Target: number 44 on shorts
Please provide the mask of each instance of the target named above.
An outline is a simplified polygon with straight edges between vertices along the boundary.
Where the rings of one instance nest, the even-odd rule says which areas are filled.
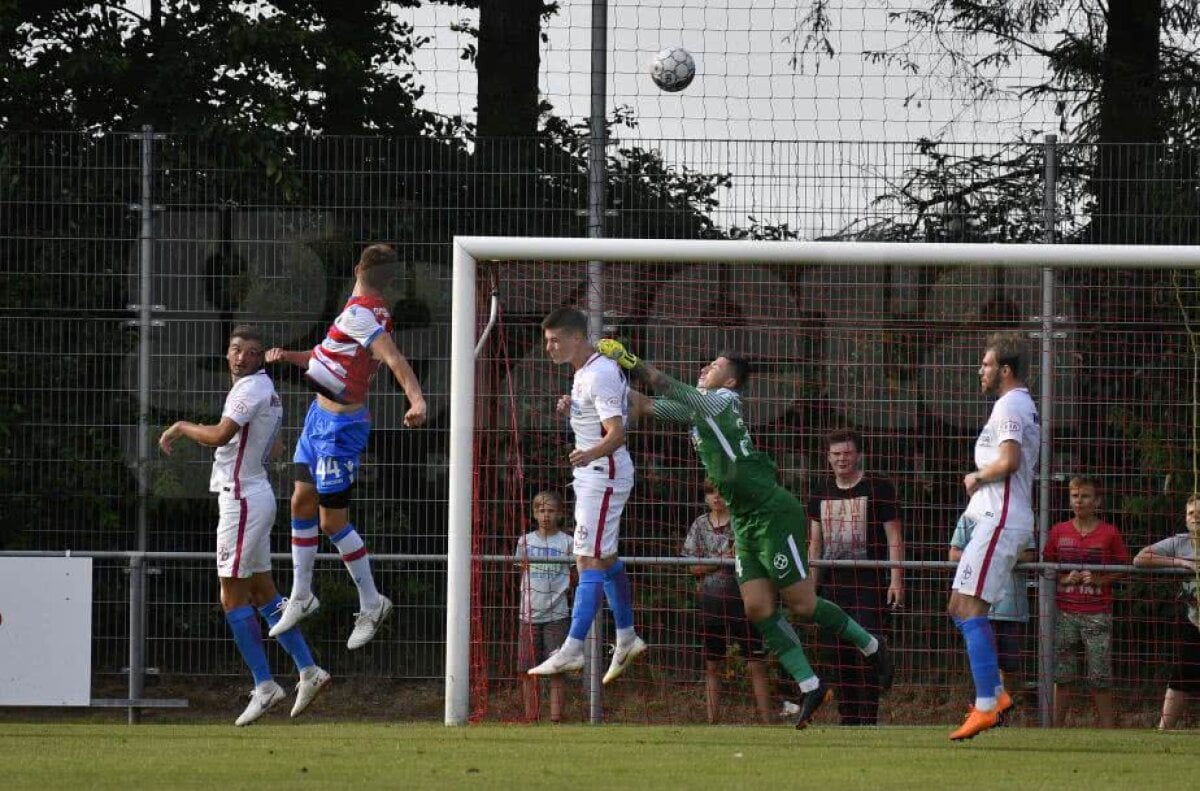
[[[316,471],[316,477],[321,483],[342,481],[344,476],[349,480],[353,481],[353,472],[354,462],[350,460],[344,460],[333,457],[322,457],[317,460]],[[343,465],[346,469],[343,474]]]

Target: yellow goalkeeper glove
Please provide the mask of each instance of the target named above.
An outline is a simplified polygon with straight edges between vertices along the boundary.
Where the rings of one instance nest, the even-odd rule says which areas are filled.
[[[596,342],[595,348],[598,353],[613,360],[626,370],[632,370],[641,362],[637,356],[626,350],[622,343],[614,339],[605,338]]]

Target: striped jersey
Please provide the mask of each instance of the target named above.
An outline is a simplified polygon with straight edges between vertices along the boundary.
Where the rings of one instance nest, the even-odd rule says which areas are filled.
[[[980,485],[970,499],[965,514],[974,519],[999,520],[1005,525],[1010,524],[1021,529],[1033,529],[1032,484],[1040,453],[1040,417],[1028,389],[1021,387],[1010,390],[998,399],[975,444],[974,459],[977,470],[981,470],[999,458],[1001,444],[1007,441],[1019,442],[1021,459],[1019,469],[1004,480],[994,481]]]
[[[570,423],[574,434],[576,450],[589,450],[600,443],[604,436],[602,422],[611,418],[620,417],[624,426],[628,416],[628,384],[625,376],[617,363],[599,354],[594,354],[574,373],[571,396]],[[610,478],[632,476],[633,464],[626,446],[622,445],[612,453],[603,472]],[[592,465],[587,468],[580,468],[578,472],[587,472]]]
[[[265,466],[281,426],[283,417],[282,403],[270,378],[263,369],[255,373],[238,378],[227,395],[222,413],[223,418],[228,417],[238,424],[239,430],[230,441],[215,450],[209,491],[228,493],[239,499],[264,487],[269,488],[270,484]]]
[[[371,343],[382,333],[392,331],[392,319],[389,309],[381,298],[374,296],[356,296],[350,298],[344,308],[331,325],[324,340],[312,350],[306,376],[319,392],[340,403],[349,404],[365,402],[370,383],[378,368],[378,361],[374,359],[369,350]]]

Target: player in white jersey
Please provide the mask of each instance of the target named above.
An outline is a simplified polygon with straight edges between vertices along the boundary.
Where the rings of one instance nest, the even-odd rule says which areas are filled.
[[[568,406],[575,442],[568,459],[573,469],[575,500],[574,550],[579,574],[569,633],[561,648],[542,663],[527,672],[531,675],[550,675],[583,669],[583,643],[599,608],[602,592],[616,621],[617,640],[612,662],[602,681],[607,684],[622,674],[629,663],[647,648],[635,630],[629,579],[618,553],[620,515],[634,485],[634,468],[625,444],[625,425],[628,414],[628,385],[624,373],[616,363],[594,351],[587,336],[587,316],[574,308],[559,308],[548,315],[542,323],[547,355],[556,364],[570,363],[574,371],[571,396],[559,400],[559,412]]]
[[[1040,418],[1024,381],[1029,355],[1023,339],[1015,333],[997,333],[990,337],[979,371],[982,392],[999,396],[975,446],[975,470],[964,476],[963,483],[970,500],[965,512],[977,525],[958,563],[947,612],[963,634],[976,691],[976,700],[963,725],[949,736],[953,740],[968,739],[998,724],[999,716],[1013,704],[1000,679],[994,636],[988,614],[990,605],[999,599],[1023,549],[1029,544],[1034,526],[1032,483],[1040,449]]]
[[[278,621],[283,602],[270,575],[270,532],[276,513],[276,503],[265,465],[270,458],[281,455],[283,448],[278,436],[283,416],[282,404],[272,382],[263,369],[264,353],[261,335],[252,326],[240,325],[231,334],[226,356],[233,383],[225,401],[220,422],[207,426],[179,420],[164,431],[159,440],[160,449],[168,456],[180,436],[215,449],[209,489],[218,494],[217,562],[221,603],[234,639],[256,682],[249,705],[235,723],[240,726],[255,721],[287,695],[270,674],[258,617],[260,613],[270,626]],[[330,674],[316,665],[302,633],[294,627],[276,638],[295,662],[300,675],[292,717],[301,714],[330,680]]]

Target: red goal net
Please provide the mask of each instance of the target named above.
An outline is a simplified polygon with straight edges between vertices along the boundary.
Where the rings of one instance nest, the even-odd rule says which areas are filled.
[[[1051,285],[1055,319],[1043,321],[1043,270],[1006,267],[756,266],[710,262],[686,264],[609,264],[601,282],[604,332],[685,383],[721,350],[736,350],[754,366],[742,409],[757,447],[776,459],[781,482],[813,513],[833,477],[825,438],[837,429],[858,433],[863,476],[884,483],[851,539],[873,545],[843,552],[836,568],[820,568],[821,593],[888,638],[898,659],[896,686],[877,706],[860,659],[814,627],[795,621],[815,671],[835,684],[835,700],[817,721],[832,724],[877,716],[880,723],[949,723],[959,719],[974,696],[960,635],[944,612],[954,566],[949,561],[956,524],[966,502],[962,482],[993,399],[981,394],[978,371],[988,333],[1009,329],[1027,337],[1031,353],[1030,390],[1047,420],[1050,466],[1034,481],[1035,509],[1047,511],[1046,527],[1072,520],[1071,479],[1090,479],[1098,521],[1113,525],[1126,552],[1079,535],[1058,535],[1050,555],[1067,568],[1042,572],[1032,567],[1016,575],[1007,613],[993,612],[1007,681],[1017,700],[1014,723],[1037,724],[1040,691],[1059,686],[1062,714],[1071,725],[1103,722],[1112,698],[1116,725],[1153,725],[1178,663],[1178,636],[1195,633],[1195,575],[1127,566],[1140,549],[1186,532],[1185,506],[1194,485],[1195,351],[1190,327],[1200,294],[1193,272],[1060,270]],[[477,359],[471,630],[472,718],[492,720],[589,719],[589,673],[566,677],[559,689],[526,681],[520,669],[537,650],[521,579],[554,572],[554,565],[519,541],[535,528],[534,495],[550,491],[565,502],[565,532],[571,532],[571,430],[554,405],[570,388],[571,369],[553,365],[545,356],[540,320],[559,305],[589,306],[587,264],[508,262],[479,267],[480,332],[487,322],[488,292],[494,283],[500,312]],[[735,602],[725,614],[726,632],[698,598],[711,566],[728,573],[727,559],[689,560],[688,531],[707,513],[703,474],[684,426],[631,422],[627,441],[636,467],[636,484],[621,521],[620,551],[632,578],[637,628],[651,649],[597,698],[605,721],[633,723],[777,722],[797,693],[794,681],[739,628]],[[892,581],[877,506],[890,490],[903,539],[902,600],[893,607],[887,590]],[[613,643],[612,616],[603,607],[596,620],[604,645]],[[1050,537],[1043,527],[1030,556],[1042,561]],[[1043,366],[1043,336],[1049,329],[1050,380]],[[1050,500],[1037,502],[1045,478]],[[839,538],[824,534],[826,549]]]

